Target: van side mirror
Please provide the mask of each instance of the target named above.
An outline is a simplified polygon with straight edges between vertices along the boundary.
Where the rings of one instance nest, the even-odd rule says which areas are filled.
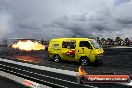
[[[89,49],[93,49],[92,46],[88,46],[87,48]]]
[[[91,45],[90,48],[91,49],[93,49]]]

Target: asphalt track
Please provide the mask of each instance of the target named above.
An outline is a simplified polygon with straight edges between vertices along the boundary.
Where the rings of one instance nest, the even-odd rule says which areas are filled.
[[[0,88],[29,88],[25,86],[24,86],[20,84],[10,80],[6,78],[0,77]]]
[[[96,66],[92,64],[89,65],[84,67],[86,69],[87,73],[95,73],[102,72],[111,73],[132,74],[132,48],[105,48],[107,49],[103,49],[105,50],[104,59],[104,64],[102,65]],[[14,51],[9,49],[10,48],[2,48],[4,49],[0,49],[0,57],[2,58],[13,59],[11,60],[26,62],[39,65],[44,66],[52,67],[60,69],[75,71],[76,71],[77,68],[78,70],[79,64],[75,62],[70,62],[64,61],[60,63],[57,63],[52,61],[47,58],[47,51],[25,52]]]
[[[130,48],[108,48],[103,50],[105,50],[104,58],[105,56],[104,60],[104,64],[99,66],[95,66],[92,64],[84,67],[87,73],[90,74],[96,74],[94,73],[101,74],[102,72],[105,73],[111,73],[124,74],[128,74],[132,75],[132,59],[131,61],[132,55],[132,49]],[[10,49],[11,48],[6,47],[2,47],[1,49],[0,47],[0,57],[2,58],[11,59],[17,61],[26,62],[39,65],[42,66],[52,67],[55,68],[59,69],[68,70],[74,71],[78,69],[79,64],[75,62],[70,62],[64,61],[61,63],[56,63],[52,61],[47,58],[47,51],[31,52],[22,52]],[[112,85],[107,84],[103,84],[103,86],[110,88],[112,87]],[[113,84],[113,88],[120,88],[122,87],[118,85],[114,85]],[[102,88],[102,85],[98,84],[96,84],[99,88]],[[91,85],[95,85],[95,84],[89,84]],[[128,88],[130,87],[125,87]]]

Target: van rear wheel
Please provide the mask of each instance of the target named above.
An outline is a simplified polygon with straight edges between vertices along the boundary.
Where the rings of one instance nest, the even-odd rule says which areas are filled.
[[[89,61],[87,57],[81,57],[80,61],[81,65],[84,65],[85,66],[89,64]]]
[[[56,55],[53,56],[53,60],[58,63],[59,62],[61,61],[60,56],[56,54]]]

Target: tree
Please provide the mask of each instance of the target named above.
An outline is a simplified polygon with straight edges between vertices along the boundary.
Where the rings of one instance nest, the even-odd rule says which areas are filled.
[[[101,39],[100,41],[99,37],[97,37],[97,41],[101,46]]]
[[[110,37],[109,39],[108,37],[106,41],[108,45],[109,45],[111,41]]]
[[[121,40],[122,40],[119,36],[115,38],[115,43],[116,41],[118,45],[121,45]]]
[[[106,43],[106,42],[105,38],[102,38],[101,41],[102,45],[105,45]]]
[[[112,38],[111,41],[111,45],[114,45],[114,42]]]
[[[109,38],[106,40],[109,42],[112,40]]]
[[[74,38],[77,36],[72,36]]]
[[[105,41],[105,38],[102,38],[101,41]]]
[[[126,46],[129,46],[130,42],[129,43],[129,38],[126,38],[125,41]]]

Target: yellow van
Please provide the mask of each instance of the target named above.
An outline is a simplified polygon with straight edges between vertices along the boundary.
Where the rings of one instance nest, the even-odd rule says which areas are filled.
[[[93,62],[102,63],[103,61],[103,55],[104,51],[96,41],[97,40],[86,38],[58,38],[56,39],[52,39],[49,44],[48,49],[48,56],[51,60],[52,59],[56,62],[60,62],[61,60],[74,61],[80,62],[83,65],[87,65],[91,62]]]

